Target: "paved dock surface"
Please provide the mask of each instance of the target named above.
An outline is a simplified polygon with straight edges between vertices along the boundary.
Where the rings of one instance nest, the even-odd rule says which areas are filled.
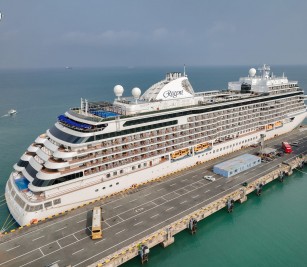
[[[285,155],[269,163],[263,163],[238,175],[227,179],[212,173],[212,166],[217,163],[244,153],[254,153],[260,148],[246,148],[223,157],[200,165],[144,187],[129,195],[122,197],[117,197],[106,203],[100,202],[87,206],[56,219],[30,228],[26,231],[22,231],[18,234],[10,234],[4,238],[0,239],[0,266],[15,266],[45,266],[52,263],[58,263],[60,267],[70,264],[74,266],[87,266],[143,237],[163,227],[201,207],[231,192],[240,187],[242,183],[252,181],[274,169],[284,161],[288,161],[294,158],[299,154],[307,151],[307,128],[301,128],[290,133],[265,142],[265,146],[280,148],[282,141],[299,141],[299,147],[293,147],[294,151],[291,155]],[[90,236],[91,214],[92,206],[102,205],[103,211],[103,239],[93,241]],[[203,175],[213,175],[216,179],[215,183],[203,179]]]

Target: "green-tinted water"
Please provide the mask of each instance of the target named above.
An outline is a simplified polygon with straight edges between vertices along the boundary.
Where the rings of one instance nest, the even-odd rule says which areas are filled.
[[[271,266],[307,266],[307,215],[305,211],[307,202],[307,175],[296,172],[292,176],[286,179],[284,183],[274,182],[266,186],[260,198],[253,194],[248,197],[248,201],[242,204],[236,204],[234,212],[229,214],[224,210],[220,211],[199,223],[197,234],[193,236],[187,231],[182,232],[175,236],[175,242],[165,249],[158,246],[151,250],[148,266],[208,266],[212,267],[229,266]],[[141,266],[138,257],[123,265],[126,267]]]
[[[236,205],[235,211],[231,214],[221,211],[199,223],[199,229],[196,235],[192,236],[187,232],[183,232],[175,236],[175,243],[165,249],[158,247],[151,249],[149,266],[307,266],[307,216],[304,208],[307,203],[307,174],[296,173],[282,184],[276,183],[266,186],[261,197],[250,196],[247,202],[241,205]],[[112,69],[95,69],[8,71],[0,71],[0,201],[0,228],[9,214],[6,205],[2,202],[5,184],[14,164],[38,135],[42,133],[54,123],[58,115],[62,114],[70,107],[79,105],[80,97],[85,97],[91,100],[113,100],[113,85],[122,84],[125,88],[125,95],[129,95],[133,87],[137,86],[144,90],[154,83],[163,78],[166,71],[180,71],[180,68],[130,69],[114,68]],[[249,67],[200,67],[188,69],[188,74],[195,91],[199,91],[220,88],[227,88],[227,81],[234,81],[247,74]],[[307,89],[307,66],[295,66],[283,67],[278,66],[272,68],[275,74],[284,72],[293,80],[299,80],[302,87]],[[17,109],[19,113],[14,117],[1,116],[6,114],[11,107]],[[139,259],[134,259],[124,266],[140,266]]]

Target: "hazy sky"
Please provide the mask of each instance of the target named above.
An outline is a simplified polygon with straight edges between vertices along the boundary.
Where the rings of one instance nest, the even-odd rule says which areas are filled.
[[[95,0],[0,0],[0,10],[2,17],[0,24],[0,68],[22,68],[80,66],[176,66],[185,64],[190,65],[252,65],[265,63],[272,64],[307,64],[307,0],[301,0],[196,0]]]

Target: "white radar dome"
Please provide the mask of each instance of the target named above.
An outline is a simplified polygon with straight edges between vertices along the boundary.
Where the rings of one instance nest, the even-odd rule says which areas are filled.
[[[251,68],[249,71],[249,75],[250,77],[254,77],[256,74],[256,69],[255,68]]]
[[[136,87],[132,89],[132,96],[136,99],[138,99],[141,95],[141,90],[138,88]]]
[[[114,88],[114,92],[117,97],[123,96],[122,95],[124,91],[124,90],[123,86],[119,85],[116,85]]]

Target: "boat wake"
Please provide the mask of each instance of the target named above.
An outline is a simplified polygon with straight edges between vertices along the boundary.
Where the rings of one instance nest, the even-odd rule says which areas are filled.
[[[8,114],[4,114],[6,115],[2,115],[1,117],[8,117],[10,115]]]

